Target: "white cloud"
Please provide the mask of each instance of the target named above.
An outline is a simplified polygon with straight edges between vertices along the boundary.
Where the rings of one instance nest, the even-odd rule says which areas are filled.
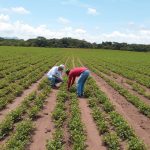
[[[81,1],[82,0],[62,0],[61,3],[63,5],[71,5],[79,7],[86,9],[87,13],[91,15],[98,15],[99,14],[95,8],[92,8],[92,6],[86,3]]]
[[[0,9],[0,12],[5,13],[12,13],[25,14],[29,14],[30,12],[30,11],[21,6],[17,7],[5,8]]]
[[[23,7],[14,7],[10,9],[12,10],[12,11],[16,13],[23,14],[29,14],[30,12],[26,9]]]
[[[94,8],[88,8],[88,12],[87,13],[91,15],[97,15],[98,13],[96,9]]]
[[[76,33],[81,34],[85,34],[86,32],[86,30],[78,28],[78,29],[75,30]]]
[[[0,22],[4,22],[2,21],[6,22],[10,20],[8,19],[10,19],[8,15],[0,14]]]
[[[35,38],[38,36],[42,36],[48,38],[57,38],[70,37],[80,39],[84,39],[91,42],[95,42],[100,43],[103,41],[113,41],[118,42],[137,43],[150,44],[150,29],[137,28],[135,32],[135,30],[131,30],[113,31],[109,33],[101,33],[101,34],[96,30],[95,32],[91,33],[83,28],[74,28],[70,26],[66,26],[58,30],[53,30],[49,28],[45,25],[35,26],[37,27],[19,21],[13,22],[8,18],[10,17],[6,15],[0,15],[0,37],[16,37],[24,39]]]
[[[82,38],[81,34],[86,32],[82,29],[75,29],[71,27],[66,27],[59,30],[53,30],[49,29],[46,25],[42,25],[35,27],[28,24],[22,23],[24,22],[17,21],[12,23],[8,22],[0,22],[0,37],[17,37],[23,39],[36,38],[38,36],[42,36],[48,38],[58,38],[69,37],[78,38]]]
[[[110,33],[107,34],[105,33],[101,35],[101,39],[104,41],[112,41],[121,42],[134,43],[149,44],[150,44],[150,30],[142,31],[144,30],[138,30],[135,32],[126,32],[114,31]]]
[[[59,17],[58,20],[59,23],[64,24],[69,24],[71,22],[69,20],[63,17]]]

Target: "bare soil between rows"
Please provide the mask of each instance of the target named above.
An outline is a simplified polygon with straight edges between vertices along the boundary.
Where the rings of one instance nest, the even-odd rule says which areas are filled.
[[[51,94],[50,92],[48,99],[47,97],[47,102],[44,107],[44,109],[40,112],[39,116],[40,116],[35,122],[35,131],[33,135],[31,140],[32,140],[29,146],[28,150],[46,150],[46,144],[47,140],[52,139],[52,134],[54,131],[54,124],[52,120],[51,114],[53,111],[56,105],[56,101],[58,90],[56,90],[52,89]]]
[[[150,147],[150,119],[139,112],[137,108],[135,107],[130,103],[122,96],[110,86],[101,78],[97,75],[95,73],[91,73],[92,76],[101,90],[106,94],[115,107],[117,112],[121,114],[129,124],[135,131],[138,137],[144,141],[144,143]]]
[[[55,130],[55,126],[52,119],[52,113],[54,110],[56,105],[57,99],[57,95],[59,91],[59,89],[52,89],[52,90],[49,95],[47,99],[47,102],[44,106],[43,110],[39,113],[40,117],[40,118],[35,121],[35,127],[36,129],[32,137],[31,142],[29,145],[28,150],[46,150],[46,146],[47,140],[51,140],[53,138],[53,134]],[[58,87],[62,84],[61,83],[57,85],[59,86]],[[66,62],[68,60],[67,58]],[[66,66],[66,63],[65,64]],[[64,77],[64,74],[63,75]]]
[[[114,77],[115,77],[119,80],[126,81],[127,80],[133,83],[137,83],[141,85],[140,86],[146,90],[146,93],[150,93],[150,88],[147,87],[139,83],[134,80],[129,79],[121,75],[111,71],[111,75]]]
[[[132,89],[131,85],[130,85],[124,81],[126,81],[126,79],[125,78],[119,75],[118,74],[116,79],[105,74],[103,75],[106,75],[109,79],[113,80],[119,84],[121,84],[121,86],[122,86],[129,91],[129,92],[138,97],[144,102],[149,105],[150,105],[150,100],[142,95],[141,95],[137,92]]]
[[[71,148],[72,146],[70,136],[68,125],[71,115],[70,114],[70,100],[67,100],[65,103],[66,113],[67,115],[67,119],[65,120],[63,128],[64,134],[63,141],[64,139],[64,148],[65,150],[69,150],[73,148]]]
[[[88,106],[87,99],[83,98],[79,98],[79,107],[81,111],[81,119],[85,126],[86,133],[87,135],[87,139],[86,143],[88,147],[86,148],[89,150],[106,150],[106,148],[103,144],[102,141],[101,136],[100,136],[95,123],[93,119],[91,114],[91,110]]]
[[[29,96],[27,95],[36,90],[37,90],[38,86],[38,85],[40,82],[45,76],[44,74],[44,76],[35,83],[34,83],[27,89],[23,91],[22,95],[13,100],[13,102],[7,105],[6,108],[0,111],[0,122],[5,118],[8,113],[9,115],[9,111],[10,112],[19,106],[26,96]]]

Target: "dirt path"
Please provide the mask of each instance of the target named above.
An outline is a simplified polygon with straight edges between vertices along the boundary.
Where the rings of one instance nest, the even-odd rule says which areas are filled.
[[[52,134],[54,130],[54,123],[52,121],[51,114],[53,111],[55,107],[56,103],[56,99],[58,90],[53,90],[53,88],[47,100],[47,102],[44,107],[44,108],[40,113],[40,118],[37,119],[35,123],[36,131],[35,131],[33,136],[32,137],[32,142],[29,146],[29,150],[45,150],[46,148],[46,142],[47,140],[52,138]]]
[[[126,79],[125,78],[121,76],[117,76],[117,78],[111,77],[113,76],[108,76],[108,75],[102,72],[100,73],[102,74],[111,80],[112,80],[123,87],[123,88],[127,89],[130,93],[138,97],[145,103],[149,105],[150,105],[150,100],[142,95],[138,94],[138,92],[134,91],[131,86],[132,85],[130,85],[124,81],[126,81]]]
[[[147,104],[150,105],[150,100],[142,95],[141,95],[137,92],[132,89],[132,86],[125,82],[127,80],[125,78],[119,75],[118,75],[116,79],[105,74],[104,75],[110,79],[115,81],[119,84],[121,84],[121,86],[122,86],[129,91],[129,92],[138,97],[142,100]]]
[[[81,113],[81,119],[85,126],[86,133],[87,135],[87,139],[86,143],[88,147],[86,148],[89,150],[106,150],[106,147],[104,146],[103,145],[101,137],[99,134],[99,132],[91,114],[91,110],[88,105],[87,100],[86,98],[80,98],[78,99],[79,101],[79,106]],[[74,57],[73,60],[73,67],[75,67]],[[76,82],[77,84],[78,79],[77,77]]]
[[[132,86],[126,82],[127,80],[133,83],[136,83],[136,81],[131,80],[126,78],[126,77],[120,75],[114,72],[110,71],[110,74],[112,75],[105,74],[107,73],[101,72],[101,73],[111,80],[113,80],[118,83],[118,84],[122,86],[129,91],[129,92],[138,97],[144,102],[149,105],[150,105],[150,99],[149,99],[143,95],[139,94],[137,91],[133,90]],[[147,94],[149,93],[150,95],[150,89],[145,86],[144,86],[140,84],[139,84],[144,90],[145,88],[145,90]],[[98,70],[97,66],[96,69]],[[81,61],[80,62],[81,64]]]
[[[114,72],[111,72],[111,76],[112,76],[116,78],[116,80],[121,80],[125,82],[127,81],[125,80],[127,80],[133,83],[136,83],[136,81],[129,79]],[[141,84],[139,85],[146,90],[146,93],[150,93],[150,88],[148,88],[145,86]],[[139,83],[138,82],[138,84],[139,84]],[[128,83],[128,85],[129,85],[129,84]]]
[[[12,103],[8,104],[7,107],[0,112],[0,122],[5,118],[8,113],[18,107],[27,95],[36,90],[37,90],[38,86],[38,85],[40,82],[45,76],[45,75],[35,83],[31,85],[28,89],[24,90],[24,91],[21,96],[16,98],[17,99],[14,99]]]
[[[18,107],[27,95],[36,90],[37,90],[38,86],[38,85],[41,81],[41,80],[45,79],[43,78],[47,76],[45,75],[47,74],[43,75],[44,76],[37,81],[35,82],[37,83],[34,83],[27,89],[23,91],[22,95],[13,100],[13,102],[8,104],[6,108],[0,111],[0,122],[5,118],[8,113]],[[56,65],[60,62],[58,62],[53,65]],[[68,57],[67,60],[65,61],[68,61]]]
[[[85,126],[85,127],[87,134],[87,145],[88,145],[87,149],[90,150],[106,150],[105,146],[102,145],[102,140],[97,129],[96,124],[95,124],[93,119],[91,115],[91,111],[89,107],[88,106],[87,99],[83,98],[79,98],[79,105],[81,112],[81,119]]]
[[[122,82],[123,79],[120,80],[120,78],[119,78],[114,81],[118,81],[116,82],[120,84],[125,88],[129,91],[129,92],[138,97],[147,104],[150,105],[150,100],[142,95],[138,94],[138,92],[134,91],[131,86],[132,85],[127,84],[126,82]],[[113,80],[114,80],[114,79],[113,78]]]
[[[105,92],[108,97],[115,106],[117,112],[119,112],[128,122],[134,129],[138,137],[139,136],[144,142],[144,143],[150,146],[150,119],[143,115],[138,111],[136,107],[135,107],[130,103],[122,96],[110,86],[101,78],[95,74],[93,73],[91,73],[92,77],[93,77],[97,84],[103,92]]]
[[[28,150],[46,150],[46,144],[47,140],[52,139],[52,134],[53,134],[55,130],[54,123],[53,123],[51,115],[55,108],[56,104],[57,94],[59,90],[55,90],[53,88],[47,99],[47,103],[45,104],[44,108],[40,113],[40,118],[35,121],[35,125],[36,131],[35,131],[33,136],[32,137],[32,142],[29,146]],[[68,57],[65,63],[65,66],[68,59]],[[64,72],[63,75],[64,77]],[[60,84],[59,85],[60,87]]]

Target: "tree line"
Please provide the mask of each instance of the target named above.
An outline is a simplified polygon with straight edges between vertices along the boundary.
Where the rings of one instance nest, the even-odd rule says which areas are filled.
[[[47,39],[43,37],[39,37],[32,39],[25,40],[21,39],[13,39],[1,38],[0,36],[0,46],[15,46],[32,47],[42,47],[59,48],[83,48],[100,49],[105,49],[120,50],[135,51],[144,52],[142,51],[146,52],[150,51],[150,45],[140,44],[129,44],[125,43],[111,42],[103,42],[99,44],[95,43],[91,43],[84,40],[80,40],[71,38],[53,39]]]

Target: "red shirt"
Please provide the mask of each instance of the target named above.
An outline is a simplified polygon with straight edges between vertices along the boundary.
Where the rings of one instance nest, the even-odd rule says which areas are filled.
[[[79,67],[72,69],[69,73],[68,87],[69,89],[71,85],[72,86],[74,83],[76,77],[80,76],[80,74],[86,70],[88,69],[84,67]]]

